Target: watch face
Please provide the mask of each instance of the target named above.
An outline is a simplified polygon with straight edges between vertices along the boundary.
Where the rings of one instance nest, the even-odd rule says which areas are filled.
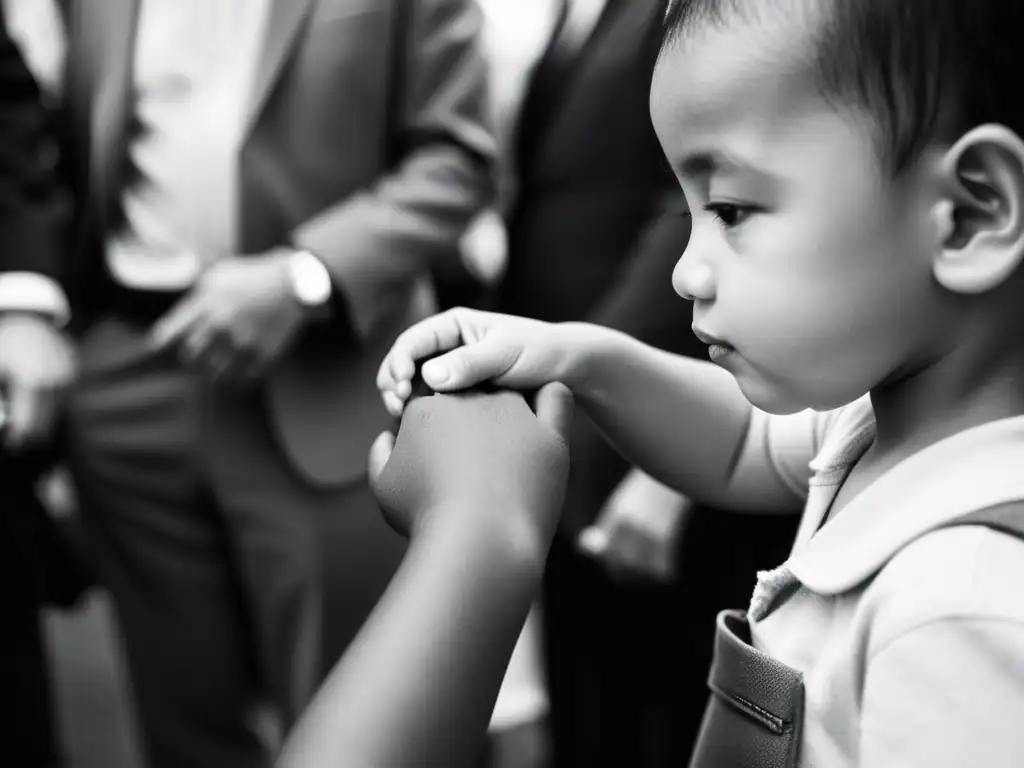
[[[330,277],[325,267],[316,257],[307,252],[297,252],[292,261],[292,279],[295,292],[300,302],[309,305],[317,305],[324,304],[329,299],[331,290]]]

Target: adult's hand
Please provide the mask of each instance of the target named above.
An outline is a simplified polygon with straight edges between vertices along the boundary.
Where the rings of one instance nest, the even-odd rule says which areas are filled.
[[[4,448],[16,451],[44,442],[50,438],[60,410],[63,394],[76,375],[76,360],[72,343],[49,319],[41,315],[11,312],[0,315],[0,430],[4,436]]]
[[[675,579],[678,568],[677,556],[680,537],[684,534],[692,505],[691,501],[638,470],[633,470],[610,496],[594,524],[583,530],[577,540],[577,550],[598,561],[613,580],[624,584],[642,582],[669,583]]]
[[[203,274],[191,291],[154,326],[151,332],[151,343],[155,349],[177,348],[183,361],[221,384],[239,384],[259,379],[286,352],[309,319],[308,312],[295,297],[290,288],[288,265],[292,252],[288,249],[276,249],[262,254],[234,257],[218,262]]]
[[[562,506],[568,469],[567,436],[573,413],[573,398],[565,386],[554,382],[538,390],[532,410],[522,395],[514,392],[443,394],[417,398],[405,409],[397,439],[388,432],[382,433],[369,452],[371,483],[390,524],[401,533],[415,537],[417,531],[437,519],[461,515],[491,519],[529,546],[549,541]]]

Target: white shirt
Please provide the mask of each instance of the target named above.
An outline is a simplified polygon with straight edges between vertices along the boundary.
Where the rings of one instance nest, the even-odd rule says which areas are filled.
[[[478,0],[484,19],[482,38],[490,62],[492,108],[502,153],[502,178],[501,198],[506,199],[511,193],[513,159],[511,150],[519,112],[530,77],[546,48],[558,20],[561,4],[558,0],[536,0],[512,2],[508,0]]]
[[[124,190],[122,201],[127,226],[108,242],[108,261],[114,278],[131,287],[181,289],[189,286],[208,262],[236,251],[238,210],[238,160],[246,129],[245,116],[262,47],[270,0],[142,0],[134,65],[135,115],[141,126],[128,147],[129,160],[142,178]]]
[[[139,179],[123,191],[122,202],[127,224],[108,240],[107,259],[114,278],[131,287],[155,289],[186,289],[209,262],[237,250],[239,156],[245,136],[245,117],[266,32],[271,0],[140,0],[133,78],[133,108],[141,130],[129,140],[128,155]],[[38,79],[52,91],[61,91],[60,75],[65,48],[53,3],[47,0],[4,0],[10,29]],[[67,302],[51,280],[29,273],[0,274],[0,309],[44,309],[66,318]]]
[[[875,438],[875,421],[868,397],[833,412],[776,417],[756,411],[739,473],[771,471],[808,500],[791,556],[781,568],[761,574],[749,611],[753,646],[804,674],[805,701],[800,766],[812,768],[943,768],[1020,766],[1024,751],[1024,659],[1024,542],[974,525],[926,532],[967,512],[1024,497],[1024,417],[996,421],[952,436],[906,459],[860,493],[823,527],[821,523],[846,474]],[[775,600],[795,586],[789,598]]]
[[[513,149],[515,129],[529,77],[543,53],[558,20],[560,4],[558,0],[536,0],[512,2],[508,0],[478,0],[483,15],[482,42],[488,56],[490,79],[490,106],[498,140],[500,161],[497,205],[480,213],[470,225],[460,242],[460,253],[468,271],[485,285],[497,285],[507,268],[508,251],[507,232],[500,211],[509,205],[515,185]]]

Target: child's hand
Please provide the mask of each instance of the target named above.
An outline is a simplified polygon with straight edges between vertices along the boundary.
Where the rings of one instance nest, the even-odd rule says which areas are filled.
[[[572,396],[564,386],[556,383],[543,387],[535,398],[535,413],[520,394],[506,390],[488,394],[471,393],[420,398],[411,403],[403,418],[397,438],[385,431],[371,447],[369,472],[372,486],[391,526],[405,535],[413,534],[428,514],[434,519],[463,515],[465,520],[490,518],[505,530],[526,531],[531,539],[540,541],[553,532],[560,512],[568,470],[567,436],[573,413]]]
[[[419,361],[435,357],[422,365],[422,379],[435,392],[451,392],[490,382],[501,387],[524,390],[535,389],[560,378],[565,372],[571,347],[564,326],[511,316],[459,308],[447,311],[412,326],[399,337],[382,363],[377,380],[386,407],[393,416],[400,416],[412,391],[412,381]]]

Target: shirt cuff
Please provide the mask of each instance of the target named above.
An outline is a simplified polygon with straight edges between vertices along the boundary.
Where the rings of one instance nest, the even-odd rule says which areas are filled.
[[[30,272],[0,272],[0,312],[32,312],[50,316],[58,327],[65,327],[70,319],[70,307],[65,293],[56,281],[44,275]]]

